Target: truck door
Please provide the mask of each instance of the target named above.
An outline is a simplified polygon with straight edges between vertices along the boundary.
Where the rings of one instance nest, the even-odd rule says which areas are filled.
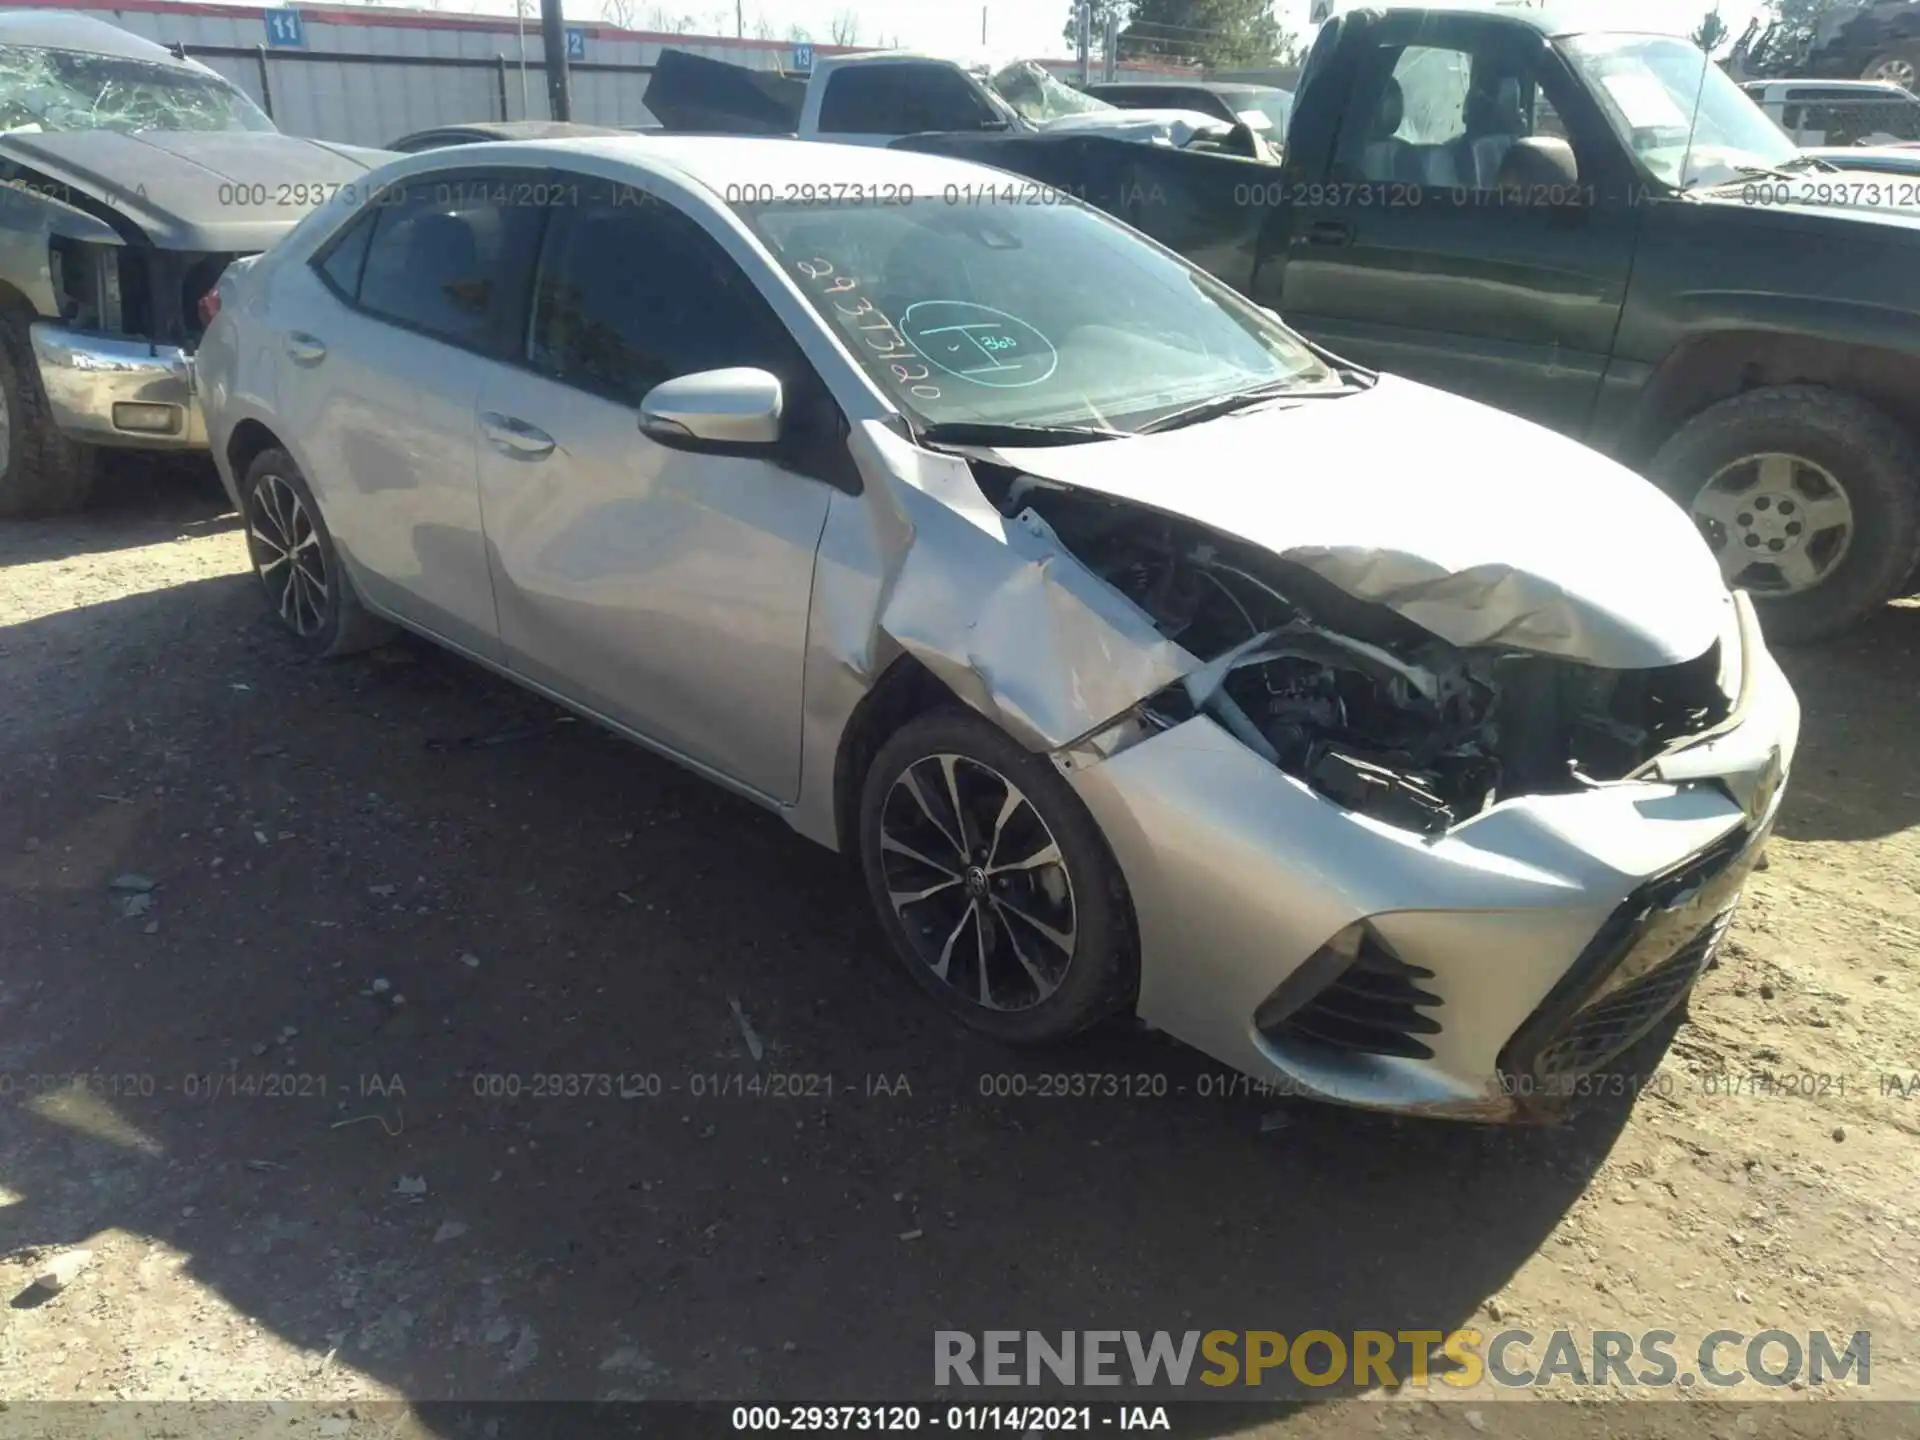
[[[1325,183],[1294,184],[1279,298],[1285,318],[1337,353],[1513,411],[1578,436],[1585,430],[1610,353],[1630,271],[1639,220],[1629,162],[1596,103],[1544,37],[1530,26],[1495,17],[1411,11],[1387,14],[1353,41],[1364,49],[1342,75],[1329,74],[1307,103],[1344,103]]]

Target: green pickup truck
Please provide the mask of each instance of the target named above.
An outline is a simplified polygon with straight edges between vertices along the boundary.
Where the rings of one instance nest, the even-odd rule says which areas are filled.
[[[1281,169],[1076,137],[920,136],[900,144],[980,159],[1107,209],[1214,272],[1341,356],[1488,402],[1566,432],[1642,470],[1692,512],[1731,585],[1750,591],[1776,639],[1809,640],[1841,631],[1908,589],[1920,554],[1920,179],[1836,170],[1806,156],[1692,43],[1664,35],[1569,29],[1543,11],[1399,8],[1344,13],[1323,25],[1301,78]],[[1473,454],[1433,454],[1433,484],[1476,464]]]

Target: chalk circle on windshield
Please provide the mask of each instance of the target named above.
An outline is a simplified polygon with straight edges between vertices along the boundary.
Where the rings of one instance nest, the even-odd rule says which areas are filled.
[[[912,303],[901,315],[896,328],[929,364],[961,380],[993,388],[1021,388],[1042,383],[1054,373],[1060,357],[1050,341],[1036,328],[1016,316],[971,301],[929,300]]]

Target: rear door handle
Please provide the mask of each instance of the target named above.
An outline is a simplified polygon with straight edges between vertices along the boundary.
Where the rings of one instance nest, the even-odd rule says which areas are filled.
[[[1318,247],[1343,247],[1351,244],[1354,238],[1354,229],[1351,223],[1346,221],[1323,220],[1313,222],[1308,225],[1303,238],[1305,244]]]
[[[542,430],[519,418],[485,411],[480,418],[482,428],[493,447],[504,454],[521,459],[543,459],[557,447],[554,439]]]
[[[316,365],[325,358],[327,351],[325,344],[315,336],[304,332],[290,332],[286,339],[286,353],[296,362],[305,365]]]

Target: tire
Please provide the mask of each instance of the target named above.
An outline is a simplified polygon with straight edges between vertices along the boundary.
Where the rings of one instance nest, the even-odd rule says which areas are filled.
[[[1920,45],[1902,44],[1876,55],[1868,64],[1860,77],[1865,80],[1892,82],[1912,91],[1920,77]]]
[[[24,517],[64,513],[81,509],[91,495],[97,470],[97,450],[69,439],[54,424],[30,341],[31,315],[16,311],[0,314],[0,517]]]
[[[270,448],[255,456],[240,483],[250,557],[272,612],[301,650],[313,658],[334,658],[364,651],[386,642],[394,634],[390,626],[366,612],[346,573],[314,497],[292,457],[282,449]]]
[[[1046,758],[1029,753],[982,716],[949,707],[917,717],[882,744],[864,780],[859,815],[860,859],[876,915],[896,956],[916,983],[962,1023],[1004,1042],[1031,1045],[1063,1040],[1132,1005],[1138,990],[1138,958],[1131,906],[1120,870],[1091,815]],[[967,816],[965,838],[974,843],[971,885],[956,853],[947,763]],[[990,879],[983,861],[996,819],[1003,822]],[[938,891],[896,909],[893,893],[919,893],[924,885]],[[945,980],[934,966],[943,935],[949,954]],[[990,1006],[979,1000],[983,945]],[[1050,838],[1059,863],[1021,864],[1046,853]],[[1047,937],[1041,925],[1072,939],[1066,950]],[[1009,784],[1026,802],[1008,809]],[[921,808],[913,797],[916,784],[932,809]],[[989,916],[984,933],[968,914]]]
[[[1653,479],[1696,518],[1732,584],[1749,588],[1769,638],[1791,644],[1821,639],[1853,626],[1901,593],[1920,558],[1920,446],[1887,414],[1859,397],[1811,385],[1757,389],[1714,405],[1687,422],[1661,447],[1648,468]],[[1830,517],[1837,488],[1849,518],[1828,528],[1787,519],[1789,514]],[[1785,545],[1780,559],[1798,569],[1780,568],[1767,557]],[[1728,556],[1748,554],[1745,569]]]

